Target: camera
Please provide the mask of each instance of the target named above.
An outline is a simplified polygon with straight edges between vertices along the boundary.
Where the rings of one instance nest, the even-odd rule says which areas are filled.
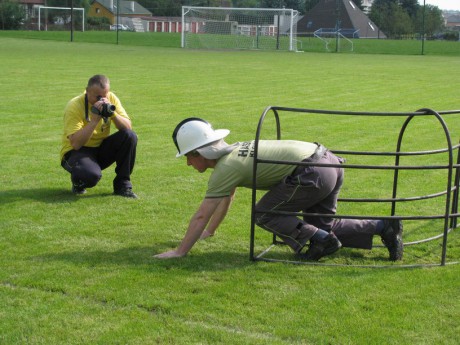
[[[115,111],[116,109],[116,108],[113,104],[109,103],[104,103],[102,106],[102,110],[100,111],[100,115],[103,117],[111,117]]]
[[[115,105],[114,105],[110,103],[103,103],[102,106],[102,110],[100,111],[95,107],[93,106],[91,110],[95,113],[99,115],[104,118],[106,118],[111,117],[114,113],[116,109]],[[99,100],[103,97],[98,97],[98,101]]]

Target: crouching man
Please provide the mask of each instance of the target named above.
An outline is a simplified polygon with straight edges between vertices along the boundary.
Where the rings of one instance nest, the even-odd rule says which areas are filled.
[[[400,220],[375,220],[335,219],[327,216],[336,213],[338,196],[343,182],[343,168],[262,163],[257,168],[257,188],[267,192],[256,205],[256,224],[281,238],[293,251],[297,258],[316,261],[339,250],[342,246],[354,248],[371,249],[374,235],[379,235],[389,252],[389,259],[393,261],[401,260],[403,255],[402,224]],[[198,209],[191,219],[184,237],[177,248],[154,256],[161,259],[185,256],[197,241],[213,235],[229,209],[237,187],[252,188],[254,141],[240,142],[230,145],[223,140],[231,131],[224,129],[214,130],[208,122],[198,118],[188,118],[177,125],[172,136],[178,150],[176,157],[186,156],[188,165],[192,166],[201,173],[209,169],[213,169],[205,196]],[[262,159],[281,161],[316,162],[323,164],[341,165],[343,160],[322,146],[314,143],[286,140],[259,140],[258,157]],[[324,214],[324,217],[313,217],[301,219],[294,215],[269,214],[268,211],[282,211]]]

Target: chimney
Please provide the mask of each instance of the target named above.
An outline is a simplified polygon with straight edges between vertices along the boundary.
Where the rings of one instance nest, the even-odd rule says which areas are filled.
[[[131,1],[130,4],[130,8],[133,13],[134,13],[135,3],[135,1]]]
[[[109,8],[112,12],[114,8],[114,5],[113,0],[110,0],[109,3]]]

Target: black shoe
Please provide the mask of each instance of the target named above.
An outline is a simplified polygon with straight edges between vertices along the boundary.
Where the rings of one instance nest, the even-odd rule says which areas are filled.
[[[86,193],[87,192],[85,188],[83,187],[81,187],[77,185],[73,184],[72,187],[72,193],[76,195],[81,195]]]
[[[383,243],[387,248],[389,252],[389,260],[394,261],[401,260],[403,255],[403,242],[402,238],[403,226],[401,220],[384,220],[384,227],[382,232],[381,237]]]
[[[138,198],[136,194],[132,191],[132,188],[122,188],[114,191],[114,195],[122,196],[124,197],[137,199]]]
[[[325,256],[332,254],[341,248],[342,246],[341,242],[338,239],[332,232],[323,240],[318,241],[310,241],[309,247],[305,254],[299,254],[298,257],[305,260],[316,261]]]

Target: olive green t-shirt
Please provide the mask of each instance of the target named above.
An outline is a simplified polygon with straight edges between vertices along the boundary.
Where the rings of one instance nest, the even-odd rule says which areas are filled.
[[[235,187],[252,187],[254,141],[242,142],[230,153],[219,159],[208,181],[208,188],[206,194],[207,198],[229,196]],[[288,140],[260,140],[258,148],[258,159],[274,160],[279,161],[301,161],[311,156],[317,148],[317,144],[307,142]],[[258,189],[268,189],[278,183],[286,176],[292,173],[296,166],[294,165],[265,163],[259,163],[257,169],[257,185]]]

